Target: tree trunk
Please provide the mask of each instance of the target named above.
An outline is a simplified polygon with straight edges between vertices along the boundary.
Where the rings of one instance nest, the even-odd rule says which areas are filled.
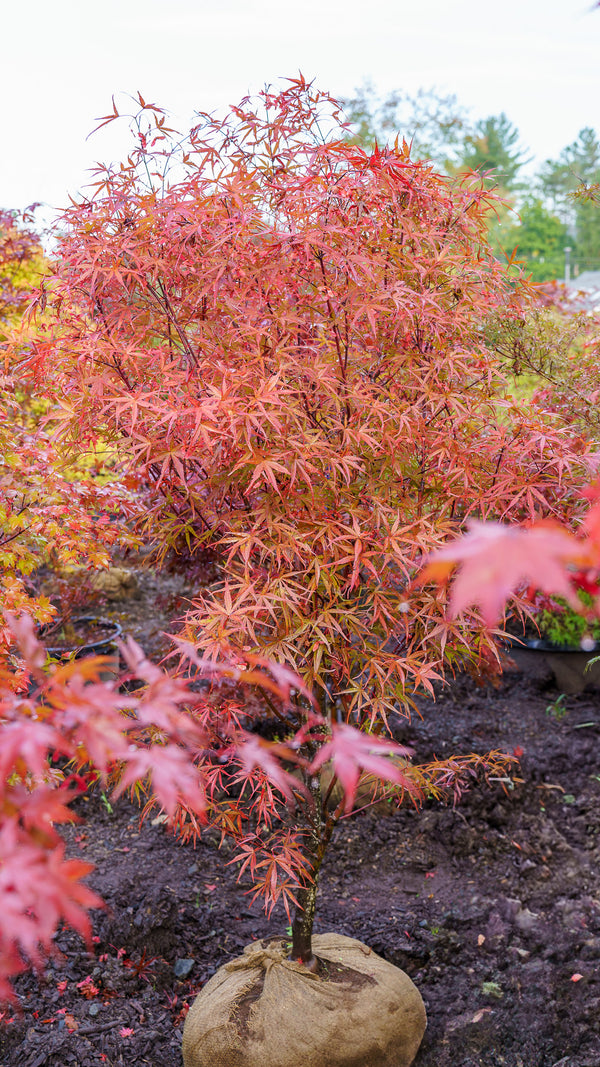
[[[306,811],[306,820],[304,828],[306,844],[306,864],[312,880],[306,885],[299,888],[296,895],[298,903],[295,909],[292,925],[292,938],[291,959],[302,963],[310,969],[316,969],[316,961],[312,951],[312,933],[315,914],[318,877],[325,851],[331,837],[336,820],[324,812],[320,773],[308,776],[305,772],[304,781],[311,798]],[[326,688],[315,685],[314,690],[319,702],[321,714],[326,720],[332,703],[331,697]],[[314,738],[305,743],[304,753],[312,762],[319,748],[319,742]]]
[[[312,931],[314,922],[319,871],[327,843],[331,835],[331,830],[323,817],[323,811],[320,776],[315,775],[306,779],[306,785],[311,795],[312,804],[308,812],[306,831],[306,856],[307,864],[312,880],[308,885],[301,887],[296,894],[298,902],[296,907],[292,924],[292,941],[291,958],[312,968],[316,963],[312,951]]]
[[[299,890],[297,894],[298,904],[296,908],[292,925],[292,943],[291,958],[310,967],[314,964],[314,957],[312,951],[312,934],[315,912],[317,885],[317,875],[314,875],[314,880],[310,885]]]

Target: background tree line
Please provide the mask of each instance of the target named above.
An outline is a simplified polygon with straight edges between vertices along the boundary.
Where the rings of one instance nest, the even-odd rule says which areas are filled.
[[[499,257],[509,260],[514,251],[535,282],[564,278],[568,247],[571,276],[575,277],[586,271],[600,271],[600,212],[584,191],[600,183],[600,143],[595,129],[584,127],[573,143],[564,148],[557,159],[547,159],[533,175],[523,169],[532,159],[520,142],[519,132],[504,113],[473,121],[454,95],[442,95],[434,89],[420,89],[416,95],[397,91],[382,98],[368,81],[344,102],[352,141],[365,147],[388,142],[397,136],[413,143],[413,158],[430,159],[437,169],[453,176],[473,170],[488,176],[486,180],[503,193],[507,207],[490,213],[489,226],[492,243]],[[579,191],[584,194],[574,198],[572,194]]]

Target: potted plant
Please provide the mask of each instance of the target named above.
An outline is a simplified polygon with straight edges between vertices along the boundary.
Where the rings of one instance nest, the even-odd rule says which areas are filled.
[[[120,624],[102,617],[91,615],[82,615],[55,620],[41,629],[40,634],[48,655],[53,659],[64,662],[73,659],[80,659],[91,656],[102,656],[104,665],[101,675],[101,680],[109,680],[117,675],[120,669],[120,660],[118,646],[118,641],[122,633]]]
[[[516,663],[539,672],[542,662],[551,671],[559,689],[566,694],[576,694],[600,682],[600,661],[592,662],[600,647],[600,622],[594,611],[594,596],[590,590],[579,584],[575,590],[575,595],[581,606],[579,611],[563,597],[539,593],[533,598],[530,616],[524,622],[514,617],[508,623],[509,634],[506,642]]]
[[[113,621],[93,615],[82,615],[56,621],[42,628],[40,636],[50,657],[58,659],[80,658],[93,655],[100,656],[115,651],[116,643],[122,632],[121,626]]]

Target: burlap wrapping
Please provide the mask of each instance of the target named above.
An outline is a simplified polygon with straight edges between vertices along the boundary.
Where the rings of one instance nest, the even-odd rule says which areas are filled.
[[[422,997],[408,976],[357,940],[332,933],[313,936],[313,951],[326,969],[322,976],[314,975],[285,957],[284,941],[259,941],[246,947],[244,955],[225,965],[208,981],[192,1005],[185,1022],[183,1037],[183,1067],[384,1067],[408,1067],[412,1064],[427,1025]]]

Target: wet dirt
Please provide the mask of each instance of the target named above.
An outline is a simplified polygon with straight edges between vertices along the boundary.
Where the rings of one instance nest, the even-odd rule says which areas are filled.
[[[315,932],[335,931],[358,938],[410,974],[425,1000],[429,1025],[414,1067],[600,1067],[600,694],[595,690],[561,700],[550,676],[507,670],[499,687],[478,687],[470,677],[459,676],[433,700],[420,699],[421,718],[396,723],[397,738],[414,746],[417,760],[496,749],[521,755],[509,778],[469,791],[454,809],[429,801],[421,812],[408,807],[387,814],[369,812],[341,821],[321,877]],[[281,934],[288,921],[277,909],[268,921],[257,904],[250,909],[244,880],[237,884],[230,851],[209,835],[194,847],[173,841],[159,820],[139,825],[139,811],[125,799],[113,805],[98,791],[77,803],[86,823],[67,829],[70,852],[96,864],[90,883],[106,900],[106,910],[95,912],[93,954],[66,928],[56,938],[57,955],[42,976],[22,975],[17,983],[21,1011],[5,1010],[0,1029],[0,1067],[181,1066],[181,1033],[186,1009],[205,981],[253,939]],[[102,604],[102,615],[114,618],[155,657],[167,650],[164,636],[192,593],[183,575],[157,575],[140,571],[136,598]]]

